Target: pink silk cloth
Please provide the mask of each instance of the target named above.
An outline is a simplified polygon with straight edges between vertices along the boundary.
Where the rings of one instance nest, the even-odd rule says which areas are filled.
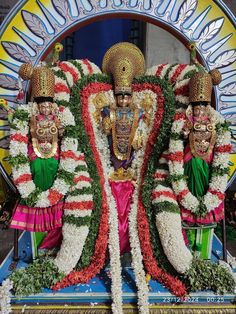
[[[115,200],[117,206],[118,216],[119,237],[120,247],[120,253],[123,254],[130,251],[129,233],[129,229],[128,218],[130,210],[131,204],[132,195],[134,190],[134,187],[131,181],[110,181],[111,190]]]
[[[37,232],[42,232],[52,230],[62,226],[62,219],[63,209],[64,203],[60,202],[52,206],[43,208],[35,207],[32,208],[22,204],[18,204],[18,205],[13,215],[10,226],[12,228],[30,231]]]

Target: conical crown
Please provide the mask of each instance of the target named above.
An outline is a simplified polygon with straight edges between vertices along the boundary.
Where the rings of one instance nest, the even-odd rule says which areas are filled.
[[[115,94],[127,92],[127,93],[131,93],[131,89],[132,83],[134,77],[143,74],[145,69],[145,62],[144,57],[140,49],[136,46],[130,43],[126,42],[122,42],[114,45],[108,50],[104,56],[103,61],[102,68],[103,72],[108,74],[112,74],[115,86]]]

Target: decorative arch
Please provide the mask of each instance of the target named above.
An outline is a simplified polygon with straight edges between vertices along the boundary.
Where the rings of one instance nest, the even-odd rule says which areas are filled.
[[[184,42],[194,40],[201,59],[208,69],[218,68],[221,72],[223,79],[220,85],[215,88],[217,109],[232,123],[231,130],[236,135],[236,103],[236,42],[235,19],[233,15],[221,0],[217,1],[209,0],[204,1],[196,0],[100,0],[96,1],[82,0],[22,0],[16,5],[2,24],[0,35],[1,39],[0,48],[0,98],[4,98],[9,101],[10,106],[14,106],[18,87],[18,68],[22,63],[27,62],[37,65],[54,43],[65,36],[73,30],[84,25],[103,18],[122,17],[130,17],[150,22],[166,29]],[[236,162],[236,154],[232,154],[231,161]],[[234,150],[236,151],[236,140],[233,139]],[[235,171],[233,166],[230,174]],[[1,128],[7,130],[7,125]]]

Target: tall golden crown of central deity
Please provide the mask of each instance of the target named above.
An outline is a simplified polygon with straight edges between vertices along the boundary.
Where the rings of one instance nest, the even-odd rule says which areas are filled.
[[[33,98],[42,97],[54,97],[54,92],[55,78],[54,74],[52,70],[45,66],[41,66],[34,68],[33,67],[30,63],[26,63],[21,65],[19,72],[20,77],[24,80],[29,80],[30,78],[32,88],[32,92],[31,94]]]
[[[134,77],[144,74],[145,66],[145,62],[144,57],[140,49],[136,46],[130,43],[126,42],[122,42],[114,45],[108,50],[104,56],[102,66],[103,73],[112,74],[114,82],[115,88],[115,94],[124,93],[132,93],[132,82]]]

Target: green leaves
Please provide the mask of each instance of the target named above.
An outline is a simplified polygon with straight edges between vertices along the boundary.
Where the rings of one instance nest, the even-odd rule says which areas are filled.
[[[235,285],[235,281],[231,273],[226,269],[220,265],[212,263],[209,261],[203,260],[195,256],[193,259],[192,264],[190,268],[185,275],[185,279],[191,291],[198,291],[211,290],[218,294],[230,293],[234,293]]]
[[[13,291],[16,296],[22,296],[40,293],[43,287],[45,288],[49,288],[58,281],[64,278],[64,274],[60,273],[57,268],[54,264],[51,259],[45,257],[42,259],[35,259],[34,263],[23,269],[14,270],[9,279],[13,282]]]
[[[7,160],[12,167],[16,167],[17,169],[23,164],[25,164],[29,162],[29,161],[28,157],[22,154],[20,154],[15,157],[11,156],[8,156],[4,159]]]
[[[28,122],[29,118],[29,113],[26,111],[21,109],[17,109],[13,114],[13,116],[12,120],[14,121],[14,119],[18,119],[19,120]]]

